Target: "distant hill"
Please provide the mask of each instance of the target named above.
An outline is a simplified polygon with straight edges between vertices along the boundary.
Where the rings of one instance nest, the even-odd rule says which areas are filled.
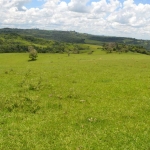
[[[126,45],[133,45],[138,47],[136,49],[141,47],[142,48],[146,49],[146,51],[150,51],[150,40],[141,40],[133,38],[122,37],[93,35],[84,33],[80,33],[73,31],[67,31],[49,30],[31,29],[27,29],[7,28],[2,28],[4,29],[0,29],[0,52],[24,52],[28,50],[27,48],[29,45],[33,45],[41,52],[57,52],[63,51],[61,52],[72,50],[79,50],[84,49],[86,48],[82,45],[82,47],[81,44],[91,44],[99,45],[103,46],[104,44],[111,43],[116,43],[121,44],[120,47],[123,47],[124,43]],[[76,44],[80,44],[80,45],[76,45]]]
[[[61,31],[51,30],[47,30],[31,29],[19,29],[3,28],[5,29],[0,29],[0,33],[16,33],[22,35],[26,35],[33,36],[38,38],[42,38],[48,40],[53,40],[62,42],[77,43],[84,43],[84,38],[85,38],[84,34],[81,34],[74,31]]]
[[[41,53],[49,53],[47,52],[54,53],[62,53],[66,52],[69,53],[69,52],[74,53],[80,53],[81,50],[88,50],[89,48],[89,47],[83,44],[81,44],[85,42],[78,41],[80,40],[79,38],[77,39],[66,36],[66,38],[65,40],[58,40],[59,39],[65,39],[62,37],[63,33],[60,37],[58,33],[57,34],[53,34],[53,36],[50,34],[48,34],[48,31],[31,29],[32,30],[16,29],[12,29],[6,28],[4,29],[0,29],[0,53],[25,52],[29,51],[28,50],[28,46],[34,46],[37,51]],[[67,39],[68,37],[68,40],[66,40]],[[69,42],[64,42],[67,41]]]
[[[0,34],[3,33],[16,33],[21,35],[32,36],[39,38],[42,38],[48,40],[53,40],[61,42],[78,43],[84,43],[91,44],[102,45],[103,43],[110,42],[125,43],[123,44],[137,45],[145,47],[148,50],[150,50],[150,40],[141,40],[133,38],[109,36],[105,36],[93,35],[84,33],[80,33],[73,31],[67,31],[49,30],[31,29],[18,29],[6,28],[2,28],[4,29],[0,29]]]

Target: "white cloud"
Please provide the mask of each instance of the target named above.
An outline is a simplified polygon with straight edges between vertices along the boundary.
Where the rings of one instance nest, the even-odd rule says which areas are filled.
[[[89,0],[81,0],[83,1],[79,0],[72,0],[70,1],[72,2],[68,3],[68,7],[70,11],[81,12],[82,13],[86,13],[90,11],[90,9],[87,5],[87,4]]]
[[[102,0],[98,2],[92,2],[92,6],[93,10],[92,11],[97,13],[106,12],[107,13],[108,12],[112,12],[116,10],[117,8],[121,6],[121,3],[117,0],[110,0],[110,4],[109,2],[108,4],[106,0]]]
[[[32,0],[1,0],[0,3],[1,8],[5,10],[7,9],[14,8],[14,7],[18,9],[18,10],[22,10],[22,8],[24,5],[25,4],[31,1]]]
[[[128,25],[126,26],[142,27],[147,26],[145,25],[149,24],[150,20],[150,5],[139,4],[139,5],[134,4],[134,1],[132,0],[127,0],[123,3],[123,7],[118,11],[113,12],[109,15],[108,20],[109,21],[113,22],[117,22],[121,24]]]
[[[95,34],[105,35],[126,36],[130,37],[130,36],[138,38],[150,38],[150,5],[148,4],[135,4],[134,0],[126,0],[122,3],[118,0],[108,0],[110,1],[104,0],[94,1],[90,3],[90,0],[72,0],[68,3],[63,0],[43,0],[44,4],[39,8],[26,8],[26,3],[30,3],[32,0],[0,0],[0,27],[32,28],[34,27],[48,29],[71,30],[75,30],[79,32],[83,32]]]

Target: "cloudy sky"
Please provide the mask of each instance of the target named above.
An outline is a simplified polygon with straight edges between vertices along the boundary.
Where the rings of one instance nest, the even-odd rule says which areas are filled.
[[[0,28],[10,27],[11,28],[35,28],[51,30],[55,29],[58,30],[65,30],[70,31],[74,30],[78,32],[85,33],[100,35],[121,36],[128,37],[132,37],[140,39],[150,39],[150,0],[0,0]]]

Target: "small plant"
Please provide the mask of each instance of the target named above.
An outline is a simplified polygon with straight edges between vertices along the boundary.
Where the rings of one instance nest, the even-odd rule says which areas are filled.
[[[31,58],[31,62],[32,61],[36,60],[37,56],[38,58],[37,51],[31,46],[28,47],[29,54],[29,58]]]
[[[26,90],[24,91],[31,90],[36,91],[40,90],[43,86],[42,85],[42,78],[41,77],[37,78],[32,78],[30,77],[31,75],[30,69],[25,75],[23,78],[22,82],[19,84],[21,88],[21,90]]]
[[[67,51],[68,56],[70,56],[70,52],[72,51],[68,50],[70,51]]]

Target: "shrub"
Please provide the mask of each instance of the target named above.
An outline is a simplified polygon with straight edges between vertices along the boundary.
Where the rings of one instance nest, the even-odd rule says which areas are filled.
[[[38,58],[37,51],[31,46],[28,47],[29,54],[29,58],[31,58],[31,62],[32,61],[36,60],[37,56]]]

